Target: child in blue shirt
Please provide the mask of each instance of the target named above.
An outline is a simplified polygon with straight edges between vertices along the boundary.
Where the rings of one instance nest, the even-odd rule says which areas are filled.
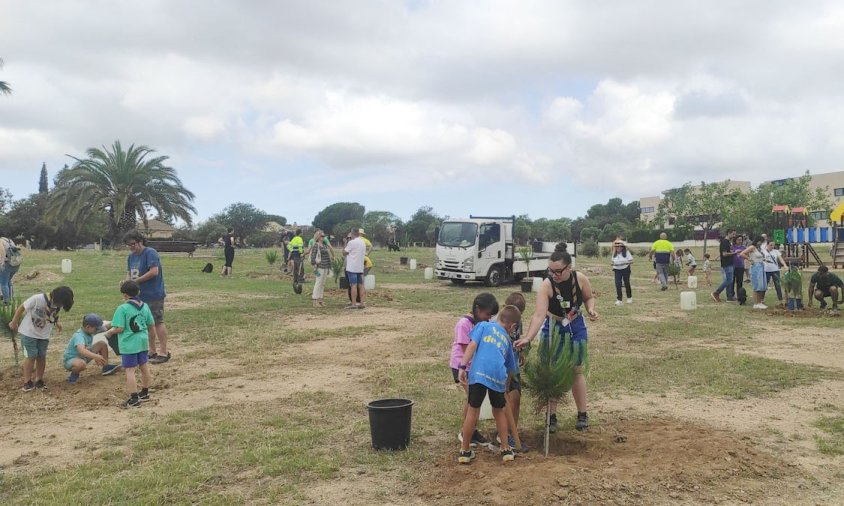
[[[458,459],[459,464],[470,463],[475,457],[475,453],[470,448],[470,441],[479,417],[481,404],[488,394],[498,434],[508,434],[508,423],[504,408],[506,404],[505,394],[508,383],[508,376],[513,376],[518,373],[518,366],[514,353],[510,337],[521,318],[521,312],[514,306],[506,306],[498,316],[498,322],[482,322],[477,324],[470,334],[471,340],[458,367],[460,383],[468,384],[468,408],[463,427],[463,438]],[[504,462],[514,460],[514,453],[508,442],[502,439],[501,446],[501,457]],[[467,365],[471,361],[471,369],[467,374]]]
[[[108,364],[108,344],[104,341],[93,342],[94,335],[101,332],[107,332],[102,319],[98,314],[91,313],[84,316],[81,328],[71,337],[63,357],[65,369],[69,371],[68,383],[74,384],[78,381],[81,372],[87,368],[87,364],[92,360],[103,369],[101,373],[104,377],[113,373],[121,366]]]

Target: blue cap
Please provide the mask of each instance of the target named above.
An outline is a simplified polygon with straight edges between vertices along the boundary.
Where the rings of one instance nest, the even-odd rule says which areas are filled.
[[[96,328],[98,332],[104,332],[107,330],[103,324],[103,319],[98,315],[94,313],[89,313],[84,316],[82,322],[83,327],[86,326],[92,326]]]

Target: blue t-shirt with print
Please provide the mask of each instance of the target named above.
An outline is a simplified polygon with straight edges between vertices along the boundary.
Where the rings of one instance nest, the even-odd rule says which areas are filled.
[[[82,345],[89,350],[92,346],[94,337],[86,333],[81,329],[80,329],[74,333],[68,344],[64,354],[64,362],[77,358],[81,358],[77,348],[78,345]]]
[[[475,326],[470,334],[471,340],[477,344],[477,349],[472,359],[472,364],[468,376],[468,384],[474,384],[479,383],[494,391],[505,392],[507,378],[509,373],[514,375],[518,373],[518,367],[514,354],[509,334],[496,322],[481,322]]]
[[[163,268],[161,264],[159,253],[154,248],[144,247],[142,251],[138,254],[131,253],[128,258],[128,268],[130,279],[134,280],[148,272],[153,267],[158,267],[158,275],[155,277],[144,282],[139,285],[140,289],[139,297],[142,301],[147,302],[161,300],[165,298],[165,291],[163,277]]]

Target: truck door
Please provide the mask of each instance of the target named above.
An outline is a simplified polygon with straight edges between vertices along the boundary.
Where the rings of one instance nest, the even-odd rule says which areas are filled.
[[[479,259],[482,260],[485,267],[494,264],[499,263],[504,261],[504,243],[501,239],[501,226],[497,223],[487,223],[481,225],[479,231]]]

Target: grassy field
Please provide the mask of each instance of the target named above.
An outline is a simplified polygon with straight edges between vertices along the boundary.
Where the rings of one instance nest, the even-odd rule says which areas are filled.
[[[458,504],[466,501],[463,479],[478,482],[476,503],[510,504],[515,494],[532,503],[561,501],[576,489],[578,500],[599,503],[739,502],[808,503],[844,501],[840,487],[844,440],[844,357],[840,347],[841,319],[825,312],[801,319],[708,300],[708,287],[698,287],[698,310],[680,311],[678,289],[659,292],[649,263],[638,256],[634,265],[634,303],[617,307],[608,259],[580,259],[577,267],[588,274],[598,294],[599,321],[589,324],[592,367],[589,380],[591,429],[586,435],[573,431],[573,405],[559,408],[562,430],[555,435],[548,460],[535,451],[505,467],[488,453],[466,471],[454,462],[461,401],[447,366],[453,325],[483,287],[423,280],[423,268],[434,261],[432,249],[374,252],[377,285],[364,311],[345,311],[345,296],[328,280],[327,308],[311,308],[309,279],[304,295],[294,295],[289,279],[265,261],[265,250],[238,250],[232,279],[220,278],[221,251],[199,251],[196,257],[163,255],[173,361],[153,368],[153,402],[128,413],[117,406],[125,395],[122,375],[104,377],[86,371],[79,385],[67,386],[60,356],[83,314],[96,311],[108,320],[121,299],[117,286],[126,270],[125,252],[29,252],[17,278],[16,293],[21,298],[63,284],[73,287],[77,301],[72,311],[61,316],[66,328],[52,338],[46,376],[50,390],[23,394],[9,344],[0,345],[0,442],[0,504],[104,503],[169,504]],[[412,446],[405,452],[374,452],[370,447],[366,402],[387,396],[414,399]],[[538,447],[543,423],[526,396],[521,427],[530,446]],[[535,478],[549,472],[562,477],[573,469],[586,470],[575,484]],[[415,272],[398,262],[400,254],[419,260]],[[518,287],[491,289],[501,301]],[[72,259],[73,273],[61,274],[62,258]],[[213,275],[199,272],[208,261],[216,265]],[[527,476],[517,489],[510,485],[521,472]],[[534,297],[527,293],[529,319]]]

